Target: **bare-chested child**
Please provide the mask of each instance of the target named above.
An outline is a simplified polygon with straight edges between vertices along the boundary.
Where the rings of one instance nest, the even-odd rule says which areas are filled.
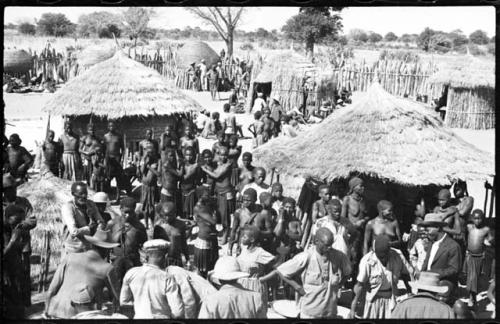
[[[155,205],[157,201],[157,187],[158,179],[160,175],[158,161],[158,155],[152,145],[145,148],[144,155],[141,162],[141,172],[140,170],[142,184],[141,189],[141,196],[142,212],[144,212],[146,228],[149,228],[149,221],[154,225],[155,209]]]
[[[474,203],[474,199],[468,195],[467,185],[465,181],[458,181],[454,186],[453,190],[456,201],[455,200],[457,210],[459,215],[461,219],[465,221],[465,223],[472,221],[471,216],[471,212],[473,208]]]
[[[90,181],[92,177],[92,157],[95,153],[95,147],[100,144],[100,140],[95,134],[94,124],[89,123],[87,126],[87,134],[81,138],[79,151],[81,155],[82,159],[82,165],[83,169],[82,172],[83,181],[86,181],[90,186]]]
[[[484,277],[485,253],[485,243],[489,244],[489,242],[493,240],[492,230],[485,224],[484,220],[485,216],[482,210],[476,209],[472,213],[472,224],[467,224],[467,232],[468,236],[467,243],[467,248],[463,270],[467,276],[467,283],[466,288],[470,296],[469,303],[469,307],[475,307],[477,302],[476,298],[478,291],[479,282],[481,277]],[[487,281],[490,278],[486,278]]]
[[[261,120],[263,123],[263,141],[264,143],[271,139],[274,133],[274,130],[276,126],[276,122],[271,116],[270,118],[271,110],[267,107],[262,110],[263,116],[262,114]]]
[[[184,151],[184,160],[182,176],[180,183],[182,198],[182,212],[183,218],[188,219],[193,219],[194,213],[194,207],[196,203],[197,199],[196,194],[196,189],[200,182],[200,174],[201,170],[196,162],[196,155],[193,147],[187,147]]]
[[[164,134],[163,132],[160,139],[161,157],[163,163],[165,160],[165,153],[168,149],[172,150],[177,151],[178,147],[178,144],[176,136],[174,133],[174,129],[173,125],[169,124],[165,127],[165,129]]]
[[[139,142],[139,158],[142,160],[148,151],[152,151],[150,152],[155,156],[156,156],[160,153],[159,150],[159,144],[157,140],[153,139],[153,133],[152,129],[147,129],[145,134],[145,138]]]
[[[99,145],[94,148],[95,154],[93,155],[92,162],[93,166],[92,170],[91,187],[94,191],[99,192],[105,192],[109,191],[109,180],[107,176],[106,168],[105,155],[104,149],[102,145]]]
[[[194,161],[198,161],[198,158],[200,153],[199,144],[198,140],[194,134],[192,127],[188,124],[184,129],[184,136],[180,138],[179,143],[179,150],[183,156],[185,151],[189,146],[190,148],[191,146],[194,157]]]
[[[161,177],[161,186],[162,186],[160,198],[161,202],[169,201],[175,204],[178,191],[178,183],[183,175],[183,167],[177,168],[176,153],[174,149],[168,148],[164,153],[164,160],[161,165],[160,169]]]
[[[236,188],[239,184],[239,173],[238,160],[242,152],[242,146],[238,145],[238,136],[234,134],[233,134],[229,136],[228,148],[229,146],[228,157],[229,160],[232,164],[232,169],[231,184]]]
[[[433,212],[441,215],[442,221],[446,222],[449,226],[443,228],[443,231],[451,235],[457,242],[460,246],[463,254],[465,251],[465,221],[460,218],[457,207],[452,205],[451,196],[451,192],[447,189],[441,189],[438,194],[438,206],[435,207]]]
[[[214,143],[212,147],[212,152],[214,157],[214,161],[217,162],[218,162],[219,159],[218,152],[221,147],[225,147],[229,149],[228,143],[226,141],[225,135],[223,130],[221,130],[217,132],[217,142]]]
[[[279,210],[283,203],[284,198],[283,193],[283,185],[278,182],[274,182],[271,187],[272,201],[272,208],[276,211],[276,215],[278,214]]]
[[[189,269],[189,256],[186,235],[186,223],[178,219],[174,203],[170,201],[159,203],[158,208],[158,219],[155,225],[153,233],[153,239],[163,239],[169,241],[170,243],[167,259],[167,266],[173,265],[176,266],[183,267],[182,256],[184,254],[186,261],[186,265]]]
[[[253,171],[255,167],[252,164],[252,154],[249,152],[244,152],[242,156],[242,166],[239,170],[239,178],[238,191],[240,191],[244,186],[252,181],[253,181]]]
[[[108,123],[108,132],[104,136],[104,143],[106,147],[106,151],[105,155],[109,182],[115,177],[117,185],[117,191],[116,200],[120,201],[120,194],[121,190],[125,190],[129,196],[130,195],[131,189],[131,185],[125,178],[122,166],[125,149],[123,137],[117,130],[116,124],[113,120]]]
[[[251,124],[248,128],[249,131],[253,134],[254,138],[253,144],[253,148],[255,148],[263,144],[264,144],[264,123],[265,122],[261,121],[262,115],[262,114],[259,110],[254,113],[254,123]]]
[[[246,189],[243,194],[242,204],[241,208],[237,209],[234,213],[233,223],[232,223],[230,239],[228,247],[228,254],[231,255],[235,242],[237,245],[237,250],[241,249],[240,248],[240,232],[242,228],[246,225],[253,225],[257,217],[260,213],[262,209],[261,206],[256,204],[257,198],[257,192],[253,189]]]
[[[275,253],[274,244],[274,232],[273,234],[274,227],[277,221],[277,215],[276,211],[272,207],[272,195],[268,192],[264,192],[259,195],[259,202],[262,209],[259,215],[254,219],[253,225],[259,229],[260,233],[260,244],[262,248],[271,253]]]
[[[312,208],[312,224],[316,223],[317,219],[324,217],[327,213],[326,207],[331,198],[331,194],[330,189],[328,185],[323,184],[319,186],[318,190],[318,194],[320,198],[320,199],[314,202]]]
[[[42,150],[44,157],[44,163],[48,170],[55,176],[59,176],[59,168],[61,161],[61,148],[59,144],[54,141],[55,135],[54,131],[50,130],[47,135],[46,139],[42,145]]]
[[[213,171],[216,169],[217,165],[213,160],[213,154],[211,150],[207,149],[206,149],[201,152],[202,159],[200,164],[200,168],[202,166],[206,166],[208,170]],[[203,190],[207,190],[209,194],[210,197],[214,196],[214,186],[215,182],[213,178],[208,176],[205,172],[202,172],[200,176],[201,186],[200,191]]]
[[[198,274],[206,278],[209,271],[213,270],[215,264],[219,256],[218,251],[218,244],[216,227],[216,216],[209,197],[202,197],[197,203],[194,209],[195,218],[198,229],[197,238],[193,241],[194,251],[194,265]]]
[[[208,166],[204,165],[201,166],[202,171],[214,180],[215,184],[214,190],[217,199],[218,215],[221,218],[217,221],[222,224],[223,230],[222,245],[227,244],[231,217],[235,210],[235,195],[233,186],[231,184],[231,175],[232,167],[231,163],[228,159],[228,150],[226,146],[221,146],[218,151],[219,158],[216,169],[212,171]]]
[[[378,216],[367,222],[365,229],[364,236],[363,255],[367,254],[371,250],[373,241],[375,240],[376,236],[383,235],[387,236],[390,240],[390,247],[400,249],[401,247],[401,236],[398,222],[395,218],[393,212],[393,204],[386,200],[382,200],[377,204]]]
[[[78,136],[73,132],[71,123],[68,120],[64,125],[64,133],[60,136],[59,142],[62,143],[63,150],[62,159],[64,171],[63,174],[63,179],[70,180],[74,182],[80,180],[81,174],[81,159],[79,151],[80,144],[80,140]]]

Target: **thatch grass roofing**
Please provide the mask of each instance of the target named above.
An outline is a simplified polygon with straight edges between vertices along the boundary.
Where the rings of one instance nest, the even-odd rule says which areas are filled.
[[[200,110],[201,106],[193,99],[185,95],[166,80],[155,70],[144,65],[128,57],[121,51],[117,51],[114,56],[107,60],[93,66],[80,75],[71,80],[62,88],[54,94],[42,110],[53,115],[92,115],[114,119],[129,116],[143,116],[166,115],[186,112],[194,110]]]
[[[204,59],[207,66],[209,68],[220,60],[219,56],[208,44],[198,41],[193,42],[187,42],[178,50],[177,55],[177,64],[179,67],[186,68],[193,63],[200,64],[201,60]]]
[[[316,66],[304,57],[292,51],[285,51],[266,59],[262,68],[253,82],[260,83],[264,83],[275,82],[279,76],[285,74],[290,75],[290,74],[303,76],[309,73],[311,73],[317,70]]]
[[[299,175],[331,180],[348,177],[355,172],[404,185],[449,185],[451,181],[458,179],[467,181],[482,180],[494,174],[494,156],[480,150],[455,135],[444,127],[436,113],[415,102],[393,96],[385,91],[380,84],[374,83],[357,103],[336,111],[321,123],[292,139],[278,138],[270,141],[256,150],[253,155],[257,163],[268,168],[276,168],[278,172],[294,176]]]
[[[116,47],[112,45],[108,44],[103,44],[99,45],[92,45],[83,49],[81,52],[77,53],[77,59],[79,64],[87,68],[96,64],[104,61],[110,58],[114,55],[116,51]]]
[[[33,60],[32,55],[24,50],[9,49],[5,49],[3,53],[4,57],[3,58],[3,69],[4,73],[25,73],[29,71],[33,66]]]
[[[451,60],[430,77],[428,81],[432,83],[444,84],[448,84],[454,87],[464,87],[468,88],[481,87],[488,87],[495,88],[495,63],[493,60],[481,59],[470,57],[464,58],[455,60]]]

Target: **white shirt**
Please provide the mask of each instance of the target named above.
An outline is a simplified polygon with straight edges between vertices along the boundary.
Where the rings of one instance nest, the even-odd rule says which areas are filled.
[[[260,111],[267,106],[265,100],[262,98],[256,98],[254,102],[254,104],[252,110],[253,112]]]
[[[427,271],[429,271],[431,270],[431,266],[433,262],[433,260],[441,243],[442,243],[446,236],[446,232],[439,241],[434,242],[431,247],[429,259],[427,267]]]

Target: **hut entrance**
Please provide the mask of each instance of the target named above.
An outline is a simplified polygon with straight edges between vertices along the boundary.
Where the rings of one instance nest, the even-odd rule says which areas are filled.
[[[263,92],[263,99],[267,101],[271,94],[272,88],[272,82],[269,82],[265,83],[254,83],[254,89],[252,98],[251,103],[251,107],[253,107],[254,102],[257,97],[257,93],[261,92],[262,94]]]

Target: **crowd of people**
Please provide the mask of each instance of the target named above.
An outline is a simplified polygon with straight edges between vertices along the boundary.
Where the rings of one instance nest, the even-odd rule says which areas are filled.
[[[62,256],[47,293],[44,315],[49,318],[208,318],[266,318],[274,301],[287,299],[296,301],[296,313],[281,316],[308,318],[336,318],[343,295],[350,291],[353,297],[342,305],[349,310],[346,318],[472,318],[482,280],[490,280],[488,298],[495,304],[494,261],[488,253],[494,246],[494,228],[486,225],[484,211],[474,208],[474,199],[468,195],[465,182],[454,183],[453,190],[443,189],[438,193],[438,206],[416,207],[412,228],[403,234],[398,221],[402,216],[393,214],[393,202],[382,200],[377,203],[378,214],[370,219],[366,202],[364,181],[358,177],[349,178],[349,192],[343,197],[333,196],[328,184],[318,186],[318,200],[311,202],[310,212],[285,192],[281,182],[270,183],[266,170],[253,164],[251,152],[244,152],[238,142],[239,128],[229,103],[224,106],[223,122],[212,122],[202,127],[191,121],[167,126],[157,141],[150,129],[138,146],[136,175],[141,183],[140,199],[132,198],[132,187],[123,170],[123,140],[115,122],[109,122],[108,131],[102,139],[96,136],[92,124],[83,138],[73,133],[71,123],[66,123],[60,141],[56,142],[52,130],[42,147],[44,168],[55,175],[72,181],[71,192],[73,198],[61,207],[61,219],[64,226]],[[4,307],[9,317],[23,318],[30,303],[30,231],[38,224],[28,200],[17,196],[16,187],[26,179],[26,173],[33,163],[31,155],[22,147],[19,135],[13,134],[4,145],[3,206],[4,212]],[[276,97],[269,107],[264,103],[250,128],[257,146],[284,132],[287,124],[278,124],[277,120],[293,118],[283,112]],[[204,136],[216,133],[217,139],[211,149],[200,150],[197,133]],[[113,195],[119,210],[112,208],[110,199]],[[88,187],[98,193],[88,198]],[[111,179],[116,179],[116,191],[112,190]],[[465,284],[466,297],[459,283]],[[406,288],[397,286],[401,280]],[[468,297],[468,304],[460,300]]]

